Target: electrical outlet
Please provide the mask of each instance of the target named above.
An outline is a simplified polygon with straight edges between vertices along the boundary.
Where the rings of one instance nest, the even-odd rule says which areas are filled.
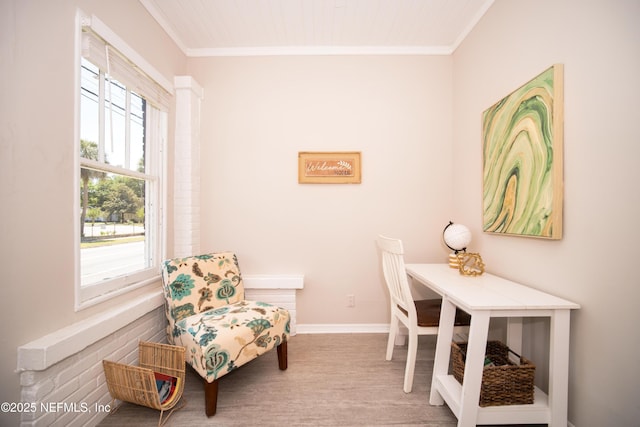
[[[355,307],[355,297],[353,294],[349,294],[348,296],[347,294],[347,307]]]

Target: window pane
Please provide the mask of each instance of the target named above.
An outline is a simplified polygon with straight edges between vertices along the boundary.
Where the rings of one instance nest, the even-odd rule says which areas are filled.
[[[99,70],[93,64],[83,59],[81,70],[81,110],[80,133],[81,140],[94,143],[97,151],[99,139],[99,83],[100,85]],[[93,160],[99,160],[95,151],[95,157],[87,157]],[[86,157],[81,148],[81,156]]]
[[[81,196],[84,221],[81,246],[81,285],[85,286],[132,273],[150,267],[147,251],[144,214],[145,210],[145,181],[138,179],[81,168]]]
[[[116,295],[128,287],[135,288],[158,278],[159,253],[161,246],[159,222],[160,210],[159,190],[163,185],[158,157],[166,131],[162,117],[145,99],[106,74],[104,69],[97,67],[86,58],[82,58],[80,87],[80,179],[78,191],[80,195],[80,238],[78,243],[80,256],[80,282],[75,284],[79,305],[89,304],[111,294]]]

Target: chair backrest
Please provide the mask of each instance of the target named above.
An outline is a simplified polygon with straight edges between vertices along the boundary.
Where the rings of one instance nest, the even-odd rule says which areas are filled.
[[[405,269],[403,245],[401,240],[390,238],[380,235],[377,240],[377,244],[381,251],[383,275],[390,294],[392,306],[397,305],[406,312],[415,316],[415,307],[407,276]]]
[[[167,260],[163,263],[162,274],[164,291],[167,302],[167,316],[171,316],[175,322],[192,315],[211,309],[239,302],[245,299],[244,287],[236,255],[232,252],[220,252]]]

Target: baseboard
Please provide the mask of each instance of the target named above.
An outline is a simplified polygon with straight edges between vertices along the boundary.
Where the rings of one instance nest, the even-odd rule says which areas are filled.
[[[389,333],[389,324],[297,324],[297,334],[327,334],[336,333],[334,334],[343,333]]]

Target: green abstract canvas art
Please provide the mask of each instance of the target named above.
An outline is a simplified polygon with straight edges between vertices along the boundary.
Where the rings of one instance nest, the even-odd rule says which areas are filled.
[[[557,239],[562,239],[563,169],[563,64],[555,64],[483,112],[482,121],[483,163],[483,231],[491,233]]]

